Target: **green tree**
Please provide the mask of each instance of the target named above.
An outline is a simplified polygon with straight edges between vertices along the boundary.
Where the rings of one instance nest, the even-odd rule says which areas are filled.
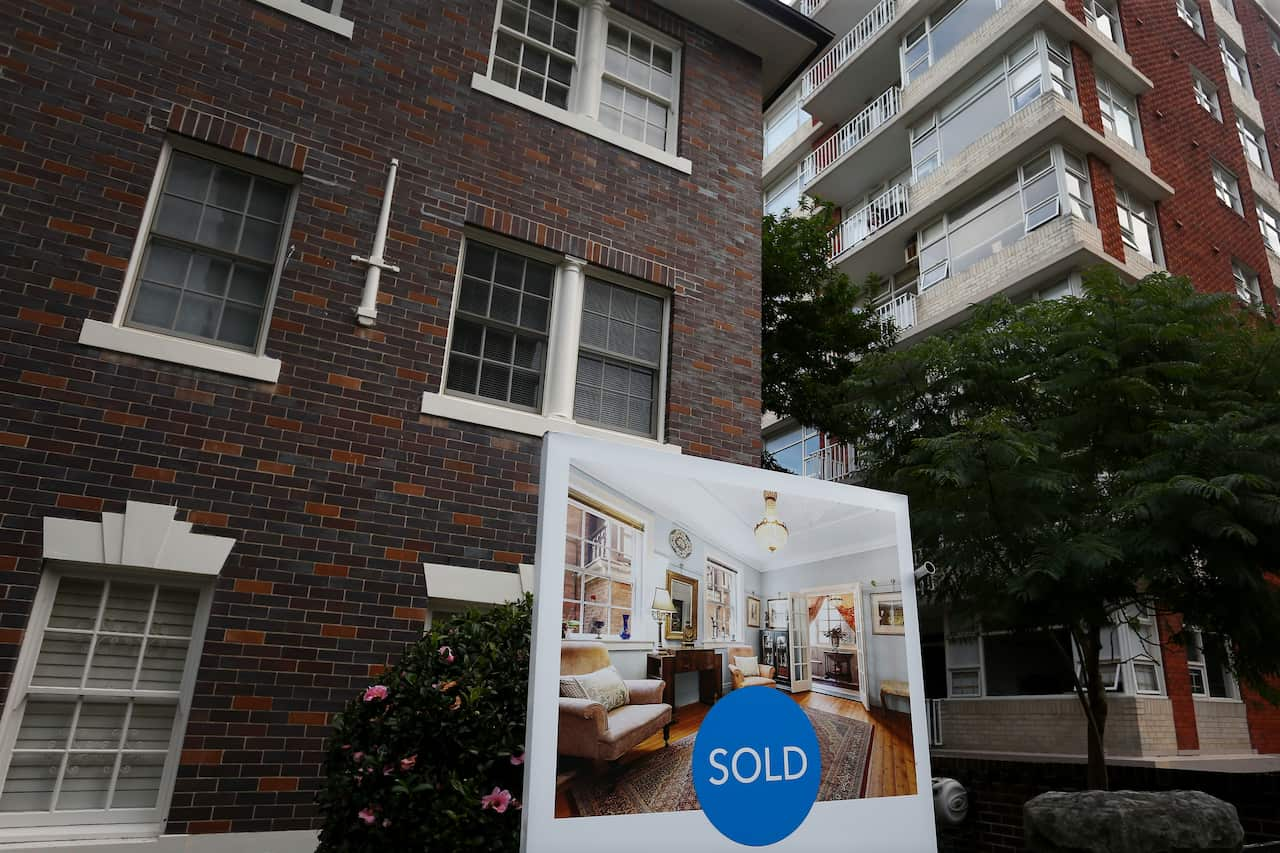
[[[765,409],[811,427],[823,428],[834,410],[843,383],[849,378],[859,353],[887,349],[892,343],[891,325],[877,321],[873,314],[863,309],[870,285],[858,285],[829,264],[830,233],[834,225],[831,204],[803,199],[799,210],[780,216],[764,216],[762,228],[762,401]]]
[[[1280,673],[1280,597],[1272,570],[1280,563],[1280,329],[1229,296],[1198,293],[1187,280],[1160,274],[1128,284],[1107,267],[1086,276],[1086,296],[1014,306],[1005,300],[978,307],[970,321],[899,351],[872,353],[859,362],[843,389],[838,436],[856,442],[867,484],[909,495],[914,546],[940,569],[932,592],[953,610],[1019,629],[1064,626],[1081,665],[1077,668],[1067,647],[1057,662],[1069,669],[1088,727],[1089,785],[1106,788],[1104,737],[1108,708],[1099,660],[1103,632],[1121,609],[1181,613],[1188,625],[1222,636],[1232,650],[1231,663],[1241,680],[1273,698],[1267,685]]]

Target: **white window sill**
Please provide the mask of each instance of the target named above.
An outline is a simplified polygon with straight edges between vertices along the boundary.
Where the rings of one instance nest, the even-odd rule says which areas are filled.
[[[278,381],[281,364],[279,359],[244,352],[138,329],[92,320],[85,320],[78,340],[81,344],[184,365],[271,383]]]
[[[629,138],[602,125],[593,118],[561,109],[494,81],[481,73],[473,73],[472,85],[474,89],[595,137],[636,154],[686,174],[692,174],[692,161]]]
[[[424,392],[421,409],[423,414],[469,422],[504,430],[540,437],[547,432],[563,432],[662,450],[677,454],[681,453],[681,447],[652,439],[570,421],[551,418],[537,413],[524,411],[441,393]]]
[[[255,0],[257,3],[285,13],[349,39],[353,36],[353,25],[352,21],[307,5],[299,0]]]
[[[594,634],[570,632],[566,638],[572,641],[597,642],[605,646],[608,651],[652,651],[654,647],[654,641],[634,638],[623,640],[616,637],[605,636],[598,639]]]

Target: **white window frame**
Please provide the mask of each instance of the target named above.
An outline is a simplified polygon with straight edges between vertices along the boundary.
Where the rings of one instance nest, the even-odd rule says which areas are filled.
[[[1184,630],[1187,635],[1186,639],[1187,665],[1189,672],[1200,672],[1201,690],[1196,689],[1195,679],[1191,678],[1191,694],[1195,699],[1211,701],[1240,701],[1239,685],[1233,673],[1228,669],[1224,674],[1224,686],[1228,695],[1220,697],[1213,697],[1209,690],[1207,664],[1204,660],[1203,649],[1203,631],[1187,626]],[[1230,655],[1230,649],[1226,648],[1226,653]]]
[[[700,633],[700,637],[706,637],[706,641],[712,643],[738,643],[744,638],[743,623],[744,597],[742,573],[723,553],[713,552],[709,549],[704,561],[704,578],[702,610],[700,618],[706,633]],[[713,567],[729,573],[728,600],[730,623],[729,636],[715,636],[711,630],[711,610],[713,605],[709,600],[709,594],[712,590],[711,573]]]
[[[137,233],[115,312],[109,323],[89,319],[83,324],[79,340],[82,344],[273,383],[278,379],[281,362],[265,355],[278,288],[291,248],[290,235],[299,193],[301,176],[288,170],[183,137],[172,136],[163,144]],[[129,325],[127,317],[142,271],[142,262],[151,239],[154,223],[175,151],[292,185],[281,228],[281,236],[263,309],[263,315],[256,346],[249,351]]]
[[[1280,255],[1280,213],[1274,210],[1259,200],[1255,206],[1265,247],[1275,255]]]
[[[344,0],[331,0],[328,12],[305,3],[300,0],[253,0],[260,4],[295,17],[349,39],[353,36],[353,20],[340,16]]]
[[[1237,176],[1215,160],[1211,160],[1211,169],[1215,190],[1215,194],[1220,202],[1238,214],[1243,215],[1243,207],[1241,193]]]
[[[933,32],[968,2],[982,2],[982,0],[960,0],[940,15],[931,14],[901,37],[899,44],[900,78],[903,82],[903,88],[909,86],[919,74],[923,74],[947,54],[934,54]],[[908,50],[922,41],[926,42],[926,51],[920,59],[908,66],[906,57]],[[988,20],[1005,5],[1005,0],[995,0],[995,9],[984,21]],[[922,35],[908,44],[907,38],[918,29],[922,29]],[[916,75],[912,76],[912,71],[917,68],[921,69]],[[966,35],[972,34],[977,28]]]
[[[631,604],[629,609],[630,621],[633,637],[638,627],[638,617],[643,606],[641,585],[645,556],[649,552],[647,540],[647,526],[643,520],[632,519],[626,511],[617,509],[608,503],[573,487],[568,497],[568,504],[605,520],[605,532],[609,531],[613,524],[631,531],[634,550],[630,566]],[[612,608],[612,586],[615,576],[607,571],[587,572],[588,566],[579,566],[583,584],[582,599],[567,599],[562,596],[561,605],[575,600],[581,605],[583,617],[577,635],[595,637],[595,633],[585,619],[588,602],[586,598],[586,577],[598,577],[608,581],[609,599],[602,604],[607,613]],[[608,631],[609,625],[606,619],[606,629],[601,635],[612,640],[621,640],[620,634]],[[585,537],[580,540],[584,546],[587,541]]]
[[[1133,251],[1157,264],[1162,264],[1162,249],[1154,205],[1145,201],[1118,183],[1115,188],[1119,221],[1122,239],[1127,250]],[[1135,223],[1146,227],[1151,245],[1152,256],[1146,256],[1131,236]]]
[[[177,693],[175,714],[168,751],[159,784],[156,806],[150,809],[90,810],[0,813],[0,831],[7,841],[56,841],[155,836],[162,833],[174,787],[213,598],[215,577],[169,570],[137,569],[114,566],[73,564],[47,560],[42,573],[0,721],[0,787],[6,779],[26,702],[31,695],[50,694],[119,696],[122,692],[143,694],[147,691],[134,691],[32,687],[31,682],[60,579],[68,577],[189,587],[199,592],[181,683]],[[43,819],[31,820],[36,814]]]
[[[1246,159],[1251,164],[1269,176],[1273,174],[1270,159],[1267,152],[1265,133],[1237,111],[1236,120],[1237,130]]]
[[[420,410],[425,414],[456,419],[539,437],[551,429],[652,447],[656,445],[680,452],[675,446],[665,444],[667,391],[671,361],[670,332],[673,293],[665,288],[592,265],[583,260],[562,255],[489,232],[467,228],[458,256],[447,338],[438,391],[424,391]],[[458,311],[466,246],[473,241],[555,266],[547,340],[548,349],[538,410],[531,411],[506,405],[499,401],[460,395],[446,390],[454,326]],[[572,413],[580,339],[582,300],[587,276],[663,299],[661,346],[655,402],[655,433],[647,436],[576,421]],[[576,277],[577,297],[567,299],[565,294]],[[568,411],[555,412],[556,401],[567,402]],[[556,369],[559,364],[573,365],[564,369]]]
[[[1144,151],[1144,146],[1136,97],[1125,90],[1104,74],[1098,73],[1096,77],[1099,102],[1104,127],[1116,138],[1139,151]],[[1122,112],[1129,118],[1134,136],[1132,141],[1126,140],[1116,131],[1115,112]]]
[[[1244,50],[1235,45],[1230,39],[1220,32],[1219,37],[1219,47],[1225,69],[1228,76],[1247,91],[1252,91],[1251,79],[1247,65],[1247,56]]]
[[[781,103],[774,105],[766,116],[763,131],[763,155],[767,157],[776,151],[802,127],[812,124],[812,120],[802,107],[799,92],[795,91],[790,97],[782,99]]]
[[[1192,29],[1201,38],[1205,37],[1201,12],[1196,0],[1174,0],[1178,17]]]
[[[798,211],[804,197],[802,176],[803,164],[799,163],[789,169],[777,180],[765,189],[762,205],[762,210],[766,215],[770,213],[770,209],[777,201],[784,200],[794,193],[795,199],[794,203],[785,205],[782,209],[771,211],[775,217],[782,217],[786,211],[793,215]]]
[[[579,7],[578,43],[568,98],[568,108],[560,108],[497,81],[492,77],[501,22],[503,0],[495,1],[489,60],[484,73],[476,72],[472,78],[472,87],[477,90],[687,174],[692,172],[691,161],[678,155],[680,119],[680,97],[683,68],[682,45],[666,35],[640,22],[612,10],[597,0],[559,0]],[[604,125],[597,117],[605,71],[607,32],[611,23],[647,39],[672,53],[672,90],[667,127],[667,142],[665,150],[634,139]]]
[[[1124,50],[1124,42],[1121,24],[1116,0],[1084,0],[1084,10],[1086,23]],[[1104,18],[1110,21],[1111,34],[1098,26],[1098,21]]]
[[[1233,258],[1231,264],[1232,275],[1236,294],[1240,301],[1249,307],[1260,307],[1263,303],[1259,279],[1257,274],[1241,262]]]
[[[1267,29],[1270,43],[1274,53],[1280,56],[1280,33],[1278,33],[1274,27],[1267,25]]]
[[[1193,83],[1193,91],[1197,102],[1201,107],[1218,121],[1222,122],[1222,114],[1217,89],[1206,77],[1197,70],[1193,68],[1191,72]]]

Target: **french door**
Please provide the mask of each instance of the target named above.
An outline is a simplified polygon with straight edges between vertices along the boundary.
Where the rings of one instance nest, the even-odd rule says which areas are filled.
[[[807,595],[803,594],[791,593],[789,597],[790,614],[788,631],[790,636],[789,648],[791,664],[791,677],[790,686],[791,692],[808,692],[811,688],[811,673]]]

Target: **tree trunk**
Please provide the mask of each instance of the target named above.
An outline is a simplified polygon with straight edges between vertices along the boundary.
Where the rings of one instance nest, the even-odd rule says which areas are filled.
[[[1084,691],[1076,691],[1086,716],[1088,755],[1087,784],[1090,789],[1105,790],[1109,787],[1104,741],[1108,708],[1105,689],[1100,670],[1101,630],[1098,625],[1086,624],[1077,629],[1076,643],[1080,651],[1084,673]]]

